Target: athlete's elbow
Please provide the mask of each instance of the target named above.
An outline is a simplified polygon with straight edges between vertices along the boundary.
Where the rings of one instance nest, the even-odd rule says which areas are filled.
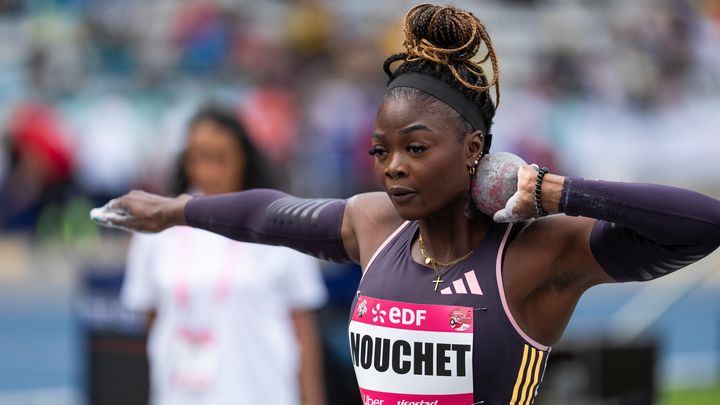
[[[708,232],[702,239],[702,245],[707,249],[707,253],[709,254],[716,250],[720,245],[720,223],[713,227],[713,229]]]
[[[720,247],[720,201],[715,200],[715,204],[712,205],[708,211],[706,218],[706,224],[705,229],[701,237],[699,238],[699,242],[710,250],[709,253]]]

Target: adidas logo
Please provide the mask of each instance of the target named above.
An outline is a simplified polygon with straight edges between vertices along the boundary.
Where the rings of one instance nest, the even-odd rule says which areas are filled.
[[[464,273],[463,277],[452,282],[452,285],[441,290],[441,294],[469,294],[484,295],[480,287],[479,283],[473,270],[472,270]]]

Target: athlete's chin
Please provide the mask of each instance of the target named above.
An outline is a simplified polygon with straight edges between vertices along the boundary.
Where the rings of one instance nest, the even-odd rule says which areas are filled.
[[[418,220],[427,216],[427,212],[420,207],[416,206],[413,207],[408,205],[401,205],[395,204],[396,211],[400,217],[404,220],[409,221]]]

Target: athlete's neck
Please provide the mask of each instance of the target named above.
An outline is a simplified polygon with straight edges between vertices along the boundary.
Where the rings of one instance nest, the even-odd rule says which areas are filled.
[[[492,225],[492,219],[482,214],[478,214],[476,219],[469,219],[464,213],[464,206],[460,209],[444,210],[422,219],[418,220],[420,230],[427,254],[439,262],[449,262],[466,254],[478,246]],[[413,258],[422,263],[422,257],[416,242],[413,247]]]

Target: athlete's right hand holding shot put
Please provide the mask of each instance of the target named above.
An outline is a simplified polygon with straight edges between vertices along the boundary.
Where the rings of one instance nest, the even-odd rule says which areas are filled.
[[[496,54],[484,25],[473,14],[456,8],[423,4],[410,9],[404,20],[405,52],[389,56],[383,67],[390,78],[369,141],[375,172],[384,192],[357,195],[347,200],[298,198],[273,190],[254,190],[221,196],[173,199],[131,192],[91,214],[99,224],[154,233],[170,226],[186,224],[244,241],[287,246],[327,260],[357,262],[363,270],[349,326],[350,349],[364,402],[461,404],[531,404],[537,394],[551,346],[559,340],[581,295],[590,287],[604,283],[651,280],[669,274],[708,255],[720,245],[720,201],[688,190],[658,185],[596,181],[561,176],[507,157],[501,176],[491,176],[484,159],[490,159],[491,126],[499,96],[499,72]],[[474,59],[483,44],[486,49],[478,59],[490,60],[493,70],[491,79]],[[494,200],[509,181],[515,186],[499,205]]]

